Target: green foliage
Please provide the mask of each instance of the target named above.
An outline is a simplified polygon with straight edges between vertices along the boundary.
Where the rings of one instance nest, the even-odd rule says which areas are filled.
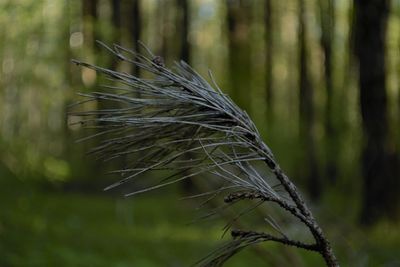
[[[76,91],[89,91],[101,81],[91,72],[83,72],[69,63],[71,58],[109,64],[111,59],[92,46],[90,25],[85,24],[82,15],[82,1],[63,1],[1,0],[0,5],[0,260],[0,266],[91,266],[126,266],[133,262],[140,266],[165,266],[166,260],[171,264],[189,263],[214,246],[204,237],[213,237],[217,233],[184,225],[186,219],[194,216],[184,215],[182,227],[175,224],[175,218],[186,211],[171,209],[175,205],[181,205],[170,200],[169,196],[153,195],[137,202],[129,200],[124,205],[124,219],[116,219],[116,207],[125,201],[113,199],[100,191],[115,177],[103,178],[107,168],[101,163],[94,163],[82,154],[93,144],[73,145],[74,140],[83,135],[79,126],[67,128],[65,111]],[[357,219],[361,201],[362,178],[359,171],[359,156],[362,143],[355,68],[351,64],[351,1],[335,1],[335,29],[333,47],[333,120],[337,136],[332,145],[337,162],[338,182],[334,187],[324,180],[328,188],[319,203],[315,203],[314,207],[323,224],[331,222],[326,229],[344,266],[373,266],[387,264],[398,265],[399,226],[383,222],[370,230],[358,229]],[[303,165],[298,136],[297,45],[297,1],[273,1],[273,54],[274,124],[266,123],[266,115],[264,83],[265,57],[262,0],[252,1],[249,41],[250,66],[230,66],[250,69],[250,81],[245,81],[251,113],[258,128],[282,165],[302,188],[306,181],[297,176]],[[229,56],[225,1],[208,1],[191,1],[191,25],[189,39],[192,46],[192,64],[204,75],[211,68],[219,84],[229,92]],[[142,40],[161,55],[164,51],[167,65],[178,55],[178,32],[175,1],[147,1],[141,1],[142,23]],[[309,30],[310,70],[315,90],[316,125],[315,131],[320,167],[324,169],[326,149],[323,145],[326,141],[323,112],[326,96],[324,89],[323,66],[324,58],[319,44],[320,30],[317,2],[305,0]],[[387,37],[387,75],[391,131],[399,143],[398,67],[400,36],[398,15],[400,8],[398,1],[392,1]],[[99,38],[106,41],[113,40],[109,0],[99,0],[99,22],[94,22]],[[131,21],[128,1],[120,1],[125,2],[121,42],[124,46],[134,47],[128,25]],[[309,259],[307,254],[287,254],[278,248],[268,245],[265,253],[272,251],[268,256],[287,255],[311,266],[318,266],[318,259]],[[253,266],[265,266],[250,250],[240,255],[227,265],[246,266],[245,262],[258,261]],[[158,237],[164,237],[184,231],[185,241],[152,240],[153,229],[159,229]],[[145,224],[155,216],[163,223]],[[141,215],[132,221],[130,213],[137,210]],[[123,64],[115,67],[126,72],[132,71]],[[160,210],[158,203],[168,203]],[[67,189],[81,193],[66,193]],[[93,195],[87,191],[96,192],[103,195]]]
[[[0,93],[0,101],[2,109],[0,124],[0,142],[1,150],[8,153],[1,153],[2,162],[8,165],[15,173],[21,174],[41,172],[50,166],[45,166],[44,161],[55,160],[60,161],[65,148],[64,137],[64,107],[68,92],[65,73],[65,63],[67,51],[63,49],[66,45],[65,29],[69,26],[65,20],[63,6],[60,1],[0,1],[0,26],[2,30],[0,34],[0,63],[2,67],[0,82],[2,89]],[[46,25],[58,25],[58,27],[50,27]]]

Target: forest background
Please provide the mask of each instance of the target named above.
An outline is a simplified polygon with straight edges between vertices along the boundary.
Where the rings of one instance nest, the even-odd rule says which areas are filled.
[[[99,90],[102,80],[95,72],[70,64],[73,58],[140,75],[145,75],[135,68],[118,62],[95,42],[116,43],[135,50],[140,49],[136,40],[142,40],[154,53],[163,57],[168,67],[176,60],[183,59],[205,76],[210,68],[220,87],[251,116],[281,165],[304,194],[329,238],[343,266],[399,266],[400,228],[399,222],[400,192],[400,1],[295,0],[291,1],[265,0],[246,1],[176,0],[123,1],[113,0],[56,1],[0,0],[0,266],[162,266],[188,266],[220,243],[220,234],[224,217],[207,224],[187,224],[195,217],[194,202],[177,200],[193,190],[201,190],[201,185],[190,183],[132,198],[123,198],[120,191],[102,192],[103,188],[120,178],[115,175],[104,175],[114,167],[84,156],[94,143],[74,143],[85,134],[79,126],[70,124],[80,119],[66,114],[68,106],[79,98],[75,93]],[[241,253],[228,262],[227,266],[291,266],[317,266],[322,264],[317,255],[273,244],[266,244]]]

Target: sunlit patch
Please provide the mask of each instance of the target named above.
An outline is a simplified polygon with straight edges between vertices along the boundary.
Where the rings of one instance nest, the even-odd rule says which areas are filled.
[[[57,159],[52,157],[48,157],[44,162],[44,164],[45,174],[50,181],[65,181],[70,173],[70,169],[69,165],[66,161]]]
[[[92,70],[93,69],[83,68],[81,74],[82,80],[84,84],[84,85],[89,87],[93,85],[94,85],[97,76],[96,71]]]
[[[69,43],[71,48],[74,48],[82,46],[84,39],[83,33],[81,32],[75,32],[70,35]]]

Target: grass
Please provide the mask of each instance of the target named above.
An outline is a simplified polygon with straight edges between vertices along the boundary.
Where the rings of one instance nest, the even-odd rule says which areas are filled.
[[[158,191],[133,198],[114,197],[102,192],[98,194],[90,194],[55,191],[44,191],[7,174],[0,172],[0,266],[115,266],[119,267],[128,266],[152,267],[157,266],[189,266],[218,245],[221,233],[222,223],[218,221],[204,224],[188,224],[196,215],[189,203],[177,200],[168,193]],[[400,226],[383,222],[369,230],[363,230],[356,226],[352,226],[343,218],[330,223],[326,221],[321,222],[332,238],[342,266],[400,266],[398,251],[400,244]],[[272,243],[262,245],[264,258],[250,249],[245,250],[227,262],[226,267],[253,266],[322,266],[318,254],[289,249]]]
[[[157,192],[141,197],[132,198],[114,197],[101,192],[97,194],[89,194],[43,191],[24,183],[19,182],[16,178],[2,176],[0,198],[0,266],[141,266],[145,267],[160,266],[189,266],[206,254],[217,245],[215,241],[220,238],[221,225],[201,227],[197,224],[187,224],[193,219],[194,215],[184,202],[174,199],[170,195]],[[241,266],[242,262],[234,262],[229,266]]]
[[[208,240],[215,236],[216,231],[207,231],[198,227],[181,225],[179,223],[182,212],[175,208],[159,209],[161,201],[165,206],[171,204],[167,198],[124,200],[115,199],[102,196],[88,196],[77,194],[31,193],[33,194],[19,196],[13,201],[1,205],[1,250],[0,266],[153,266],[168,266],[164,263],[173,263],[169,266],[186,266],[197,257],[201,256],[199,248],[205,249],[210,246]]]

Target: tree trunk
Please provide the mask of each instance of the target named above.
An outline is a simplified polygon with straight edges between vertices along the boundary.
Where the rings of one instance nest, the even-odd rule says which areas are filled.
[[[314,122],[315,119],[313,97],[313,88],[310,79],[310,75],[308,69],[309,62],[307,48],[307,26],[305,16],[305,7],[304,0],[299,0],[299,78],[299,87],[300,91],[299,95],[300,99],[299,103],[300,125],[300,139],[303,145],[302,149],[304,157],[303,166],[304,176],[307,180],[309,193],[312,199],[316,199],[320,197],[321,189],[321,183],[319,175],[315,145]]]
[[[189,40],[190,18],[190,10],[188,0],[177,0],[177,7],[178,13],[176,19],[177,19],[178,31],[181,35],[179,37],[180,44],[179,47],[179,58],[189,64],[191,63],[190,56],[191,52],[191,48]],[[182,189],[185,193],[189,194],[195,192],[196,186],[194,182],[190,179],[185,179],[182,184]],[[185,155],[186,159],[193,157],[189,153]],[[183,175],[189,175],[191,171],[185,171]]]
[[[139,46],[138,41],[140,40],[141,36],[141,17],[140,4],[140,0],[132,0],[130,4],[131,4],[130,8],[131,12],[131,23],[129,24],[129,28],[131,33],[131,37],[134,51],[139,51]],[[140,69],[139,67],[135,65],[134,69],[132,71],[133,75],[138,76],[140,75]]]
[[[180,16],[178,16],[178,20],[181,22],[177,25],[180,25],[180,34],[181,32],[180,41],[181,41],[180,48],[180,53],[179,57],[183,60],[189,64],[190,64],[190,46],[189,39],[190,17],[190,12],[188,4],[188,0],[177,0],[178,8],[180,12]]]
[[[332,51],[333,53],[332,46],[334,37],[335,21],[334,3],[333,0],[319,0],[320,19],[321,29],[321,36],[320,41],[324,57],[324,76],[326,93],[325,116],[325,122],[324,126],[325,130],[325,138],[326,144],[325,148],[326,158],[325,175],[332,184],[336,181],[337,171],[337,162],[336,160],[338,152],[338,142],[336,130],[333,120],[333,106],[334,100],[333,76],[332,66],[333,68],[332,58],[333,60]]]
[[[251,10],[251,1],[237,0],[227,0],[226,4],[227,6],[228,43],[229,49],[229,75],[231,94],[233,100],[236,103],[247,112],[250,113],[251,109],[251,94],[250,90],[251,68],[251,62],[250,57],[251,53],[250,38]]]
[[[120,43],[121,35],[121,7],[120,0],[113,0],[111,1],[112,11],[112,15],[113,35],[113,43],[119,44]],[[118,59],[114,57],[112,57],[111,69],[113,69],[113,70],[117,67],[118,63]]]
[[[160,55],[165,59],[163,60],[167,61],[167,57],[169,54],[169,50],[168,42],[171,38],[170,37],[172,33],[171,32],[172,30],[170,26],[170,10],[169,3],[166,1],[162,1],[157,7],[157,12],[158,20],[160,25],[160,29],[159,32],[161,45],[160,46]]]
[[[112,23],[114,27],[114,38],[113,38],[115,42],[119,42],[120,38],[121,30],[121,7],[120,0],[112,0],[111,4],[112,6]]]
[[[398,207],[399,195],[398,193],[399,189],[396,173],[396,165],[397,157],[395,153],[391,151],[389,140],[389,131],[386,86],[385,59],[385,42],[387,26],[387,20],[389,9],[389,0],[355,0],[356,21],[355,30],[355,53],[358,59],[359,69],[360,102],[361,106],[362,123],[364,134],[364,141],[362,153],[362,173],[364,181],[363,202],[362,206],[361,221],[366,224],[370,224],[376,222],[380,217],[394,215]]]
[[[92,49],[97,50],[96,41],[98,38],[97,26],[96,23],[98,18],[97,11],[97,7],[98,1],[96,0],[84,0],[82,3],[82,11],[84,28],[84,32],[85,40],[86,38],[88,40],[87,44],[90,45]]]
[[[267,117],[267,121],[268,125],[272,125],[273,115],[273,93],[272,89],[273,83],[272,64],[273,42],[273,34],[272,27],[273,29],[272,13],[273,15],[272,8],[272,0],[265,0],[265,12],[264,16],[265,22],[265,46],[266,50],[265,65],[265,85],[266,101]]]
[[[344,136],[348,135],[350,127],[351,122],[349,118],[349,105],[352,101],[350,95],[354,94],[354,90],[356,90],[354,73],[357,73],[356,66],[356,61],[354,57],[354,50],[355,38],[354,34],[355,24],[355,14],[353,2],[350,2],[349,5],[346,16],[347,16],[347,22],[349,26],[346,40],[344,54],[340,68],[343,69],[341,77],[337,87],[337,101],[334,102],[337,107],[335,111],[335,115],[337,124],[337,129],[341,129],[336,132],[338,140],[337,149],[341,150],[344,145],[347,145],[343,142],[344,140]],[[340,64],[337,61],[336,64]]]

